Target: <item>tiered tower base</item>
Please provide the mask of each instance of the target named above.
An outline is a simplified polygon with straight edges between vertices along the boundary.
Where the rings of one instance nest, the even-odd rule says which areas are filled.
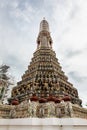
[[[70,118],[71,116],[71,118],[75,117],[87,119],[87,109],[81,107],[77,105],[73,104],[70,102],[65,102],[57,103],[51,102],[45,103],[33,102],[29,102],[25,101],[20,104],[15,106],[16,105],[0,105],[0,118],[67,118],[65,117]]]

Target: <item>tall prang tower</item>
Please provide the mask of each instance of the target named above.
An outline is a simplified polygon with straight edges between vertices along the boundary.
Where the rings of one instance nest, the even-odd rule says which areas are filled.
[[[68,78],[63,71],[57,58],[56,59],[56,54],[52,47],[53,43],[50,32],[48,22],[44,19],[43,19],[40,24],[39,35],[38,33],[37,42],[37,48],[33,55],[33,57],[31,60],[30,64],[25,72],[22,77],[22,80],[16,84],[18,85],[14,87],[12,91],[12,96],[10,100],[10,104],[14,99],[17,99],[19,102],[19,104],[25,100],[37,101],[45,103],[50,101],[59,102],[62,100],[71,100],[69,101],[73,104],[78,104],[76,105],[81,106],[82,102],[79,98],[77,89],[68,81]]]

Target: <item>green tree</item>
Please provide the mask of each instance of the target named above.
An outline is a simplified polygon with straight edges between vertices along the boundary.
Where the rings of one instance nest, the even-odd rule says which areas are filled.
[[[1,87],[0,96],[1,101],[3,97],[4,99],[4,97],[6,93],[6,89],[11,85],[13,85],[13,80],[12,82],[13,78],[13,77],[9,75],[9,70],[10,66],[5,65],[1,65],[0,68],[0,81],[4,83],[4,85],[5,86]]]
[[[1,65],[0,68],[0,79],[7,81],[10,79],[7,73],[9,68],[11,68],[9,66],[5,65]]]

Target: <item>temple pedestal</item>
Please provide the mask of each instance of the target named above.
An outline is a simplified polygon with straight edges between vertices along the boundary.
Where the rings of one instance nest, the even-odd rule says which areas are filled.
[[[43,119],[37,118],[23,118],[21,119],[0,119],[0,130],[32,130],[30,129],[35,130],[87,130],[87,120],[79,118],[61,118],[63,119],[55,118],[43,118],[45,119],[41,118]]]

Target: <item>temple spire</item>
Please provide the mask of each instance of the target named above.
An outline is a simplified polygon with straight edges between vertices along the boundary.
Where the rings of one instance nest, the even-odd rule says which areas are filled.
[[[37,49],[39,49],[43,47],[52,49],[52,39],[50,35],[49,26],[48,21],[47,23],[47,19],[46,21],[44,17],[43,19],[40,23],[39,34],[37,40]]]

